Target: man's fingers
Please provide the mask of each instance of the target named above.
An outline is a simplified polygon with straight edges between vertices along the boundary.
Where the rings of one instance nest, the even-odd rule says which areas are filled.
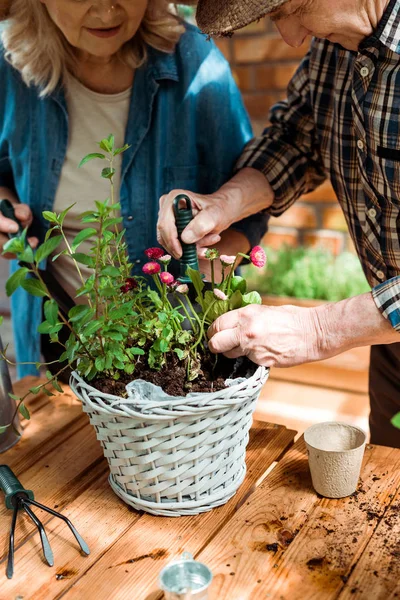
[[[17,223],[11,219],[4,217],[1,212],[0,214],[0,232],[5,233],[17,233],[19,229],[19,227]]]
[[[222,237],[218,234],[213,233],[207,235],[203,238],[197,242],[199,249],[204,248],[206,249],[219,243]]]
[[[236,327],[232,329],[225,329],[217,333],[209,340],[208,345],[209,349],[214,353],[224,353],[224,354],[240,347],[240,340],[239,331]]]
[[[189,244],[198,242],[207,236],[212,233],[214,234],[222,231],[223,227],[221,227],[220,219],[218,213],[213,206],[205,208],[199,212],[185,229],[182,234],[182,241]]]
[[[245,353],[240,346],[228,352],[225,352],[224,355],[225,356],[228,358],[232,359],[236,359],[240,357],[245,355]]]
[[[237,327],[239,323],[239,310],[234,310],[226,313],[221,316],[217,319],[212,324],[208,329],[207,334],[209,339],[219,332],[220,332],[226,329],[232,329]]]

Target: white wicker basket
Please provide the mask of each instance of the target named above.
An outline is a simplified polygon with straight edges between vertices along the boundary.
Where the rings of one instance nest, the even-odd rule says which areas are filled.
[[[153,384],[135,381],[128,385],[129,397],[124,398],[102,393],[85,382],[76,372],[72,373],[70,383],[72,389],[82,402],[84,411],[89,415],[110,467],[110,483],[116,494],[132,507],[152,514],[166,516],[196,515],[223,504],[236,493],[245,476],[245,452],[252,420],[252,414],[261,389],[268,377],[269,371],[260,366],[249,379],[230,380],[229,387],[217,392],[190,394],[184,398],[168,396]]]

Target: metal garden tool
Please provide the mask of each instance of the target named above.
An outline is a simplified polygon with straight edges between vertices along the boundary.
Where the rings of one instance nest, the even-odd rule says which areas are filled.
[[[5,495],[5,506],[13,511],[10,533],[8,559],[6,571],[7,577],[11,580],[14,570],[14,537],[18,512],[22,510],[27,514],[39,531],[44,556],[46,563],[50,566],[54,565],[53,553],[42,523],[31,509],[32,505],[41,509],[52,515],[61,519],[66,523],[71,530],[80,547],[81,551],[86,555],[90,554],[88,546],[67,517],[35,501],[33,491],[25,489],[14,474],[12,470],[6,465],[0,465],[0,487],[3,491]]]
[[[70,309],[76,305],[72,298],[68,295],[54,276],[48,270],[39,270],[40,276],[50,292],[51,292],[52,296],[65,316],[67,316]],[[0,202],[0,212],[6,217],[17,223],[19,227],[19,231],[15,233],[9,233],[8,236],[11,239],[15,237],[19,237],[23,232],[23,228],[20,222],[15,215],[14,208],[10,201],[3,199]],[[20,266],[31,268],[32,264],[20,262]]]
[[[11,423],[13,424],[2,433],[0,433],[0,453],[6,451],[18,442],[21,436],[22,432],[20,425],[19,418],[16,408],[16,401],[8,395],[13,392],[12,384],[8,367],[6,360],[0,359],[0,428]],[[0,336],[0,352],[4,351],[2,341]]]

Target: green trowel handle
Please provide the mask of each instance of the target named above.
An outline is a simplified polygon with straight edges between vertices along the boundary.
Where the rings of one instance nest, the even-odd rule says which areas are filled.
[[[0,211],[3,215],[3,216],[12,220],[19,226],[18,232],[12,233],[8,233],[8,237],[11,238],[20,236],[23,233],[24,229],[21,224],[19,220],[16,218],[13,205],[9,200],[5,199],[0,199]]]
[[[187,277],[186,273],[188,265],[195,270],[199,270],[196,244],[186,244],[182,242],[181,235],[183,231],[193,218],[192,205],[190,198],[184,194],[179,194],[173,201],[176,224],[178,233],[178,237],[182,247],[182,255],[180,259],[180,275],[179,280],[183,283],[189,283],[191,280]],[[185,203],[184,207],[179,205]]]
[[[12,500],[16,493],[20,493],[26,495],[30,499],[34,500],[34,495],[32,491],[25,489],[14,474],[12,470],[6,465],[0,465],[0,487],[5,495],[5,501],[6,507],[10,509],[14,508]]]

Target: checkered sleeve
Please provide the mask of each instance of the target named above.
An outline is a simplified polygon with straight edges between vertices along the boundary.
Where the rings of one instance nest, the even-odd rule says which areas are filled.
[[[375,302],[378,308],[384,317],[389,320],[394,329],[400,332],[400,276],[396,276],[378,285],[372,289],[372,294]]]
[[[274,216],[278,216],[286,210],[303,194],[311,191],[323,182],[326,177],[320,156],[314,121],[310,92],[309,71],[310,51],[302,62],[290,83],[287,92],[287,100],[278,103],[271,109],[270,118],[271,126],[265,129],[262,135],[253,139],[248,143],[236,165],[237,169],[251,167],[259,170],[265,175],[274,190],[275,198],[273,205],[266,211]]]

